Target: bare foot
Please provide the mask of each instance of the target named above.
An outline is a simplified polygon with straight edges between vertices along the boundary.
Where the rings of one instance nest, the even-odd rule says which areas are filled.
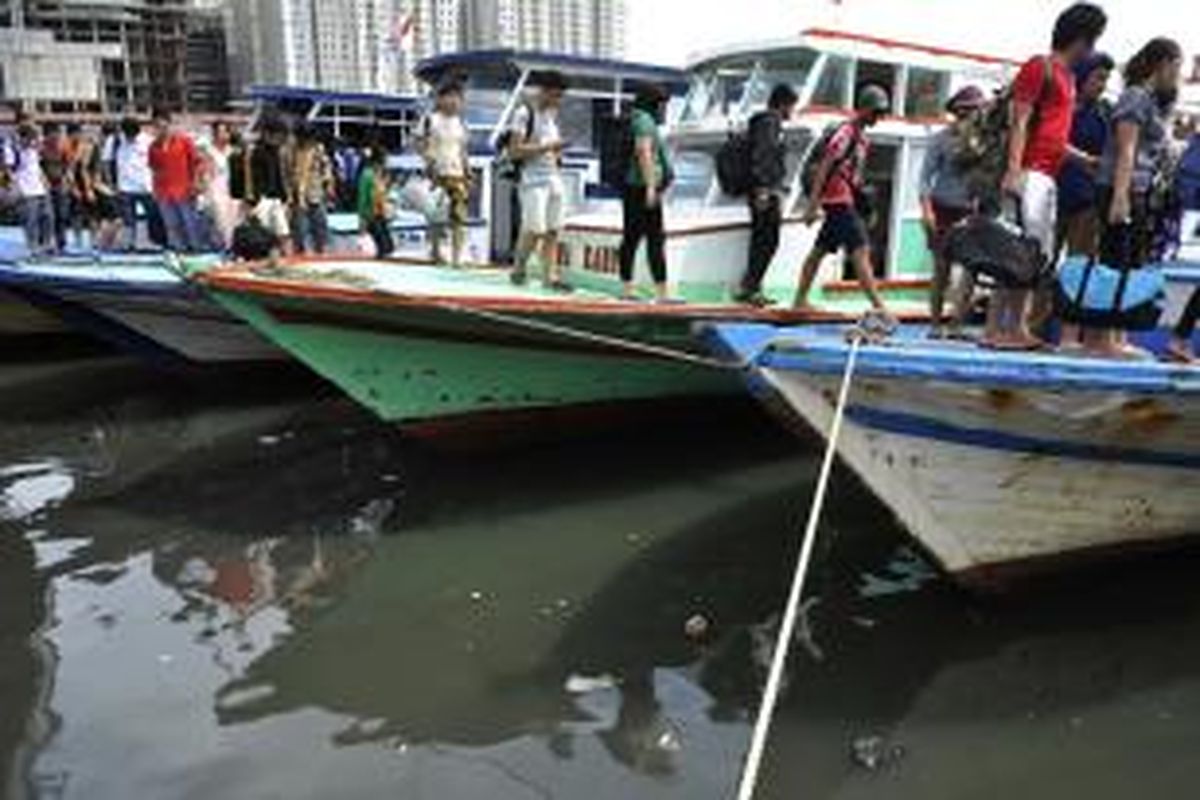
[[[1195,354],[1187,343],[1176,340],[1171,342],[1167,347],[1165,355],[1166,359],[1176,363],[1192,365],[1197,363],[1197,359]]]

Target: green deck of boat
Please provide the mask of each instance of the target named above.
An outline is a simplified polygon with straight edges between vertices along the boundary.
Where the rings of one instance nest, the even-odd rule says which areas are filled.
[[[503,325],[466,311],[449,310],[434,303],[421,308],[366,304],[311,296],[280,296],[254,291],[215,290],[218,302],[385,420],[403,423],[508,411],[738,393],[742,390],[735,371],[617,348],[599,352],[585,340],[589,334],[697,353],[690,319],[621,314],[573,314],[570,307],[583,303],[612,303],[615,310],[630,307],[610,294],[584,289],[567,298],[535,285],[512,287],[505,272],[494,270],[465,270],[368,262],[331,262],[257,273],[268,278],[314,277],[338,285],[405,296],[467,299],[484,297],[562,305],[564,311],[538,314],[539,324],[560,325],[581,332],[580,340],[521,332],[520,325]],[[513,311],[502,316],[520,321],[523,312]],[[857,301],[853,298],[835,308],[849,310]]]

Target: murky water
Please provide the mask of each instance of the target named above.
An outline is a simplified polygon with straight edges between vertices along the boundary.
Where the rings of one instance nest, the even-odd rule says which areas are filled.
[[[716,409],[679,424],[520,448],[442,452],[404,440],[301,375],[246,375],[202,382],[164,378],[114,358],[26,359],[0,367],[0,783],[10,797],[103,798],[724,798],[732,795],[815,467],[813,454],[750,410]],[[813,578],[807,640],[797,644],[760,797],[793,798],[1191,797],[1200,777],[1200,557],[1174,555],[1068,581],[999,602],[967,599],[936,580],[879,508],[850,480],[836,486]],[[699,613],[711,624],[701,640],[685,636],[685,621]]]

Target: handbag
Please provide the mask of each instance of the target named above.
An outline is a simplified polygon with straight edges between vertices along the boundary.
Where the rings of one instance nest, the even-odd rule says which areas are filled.
[[[950,262],[958,264],[974,275],[988,278],[998,286],[1009,289],[1028,289],[1039,285],[1046,274],[1046,259],[1039,242],[1026,234],[1021,225],[983,214],[974,214],[952,227],[946,237],[945,252]]]
[[[1101,264],[1093,257],[1073,257],[1066,260],[1060,269],[1055,292],[1055,302],[1057,313],[1063,321],[1083,326],[1142,331],[1156,329],[1165,310],[1167,281],[1161,264],[1153,264],[1130,270],[1124,270]]]

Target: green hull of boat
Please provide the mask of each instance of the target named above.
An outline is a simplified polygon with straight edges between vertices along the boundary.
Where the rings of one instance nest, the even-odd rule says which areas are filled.
[[[535,334],[526,335],[444,311],[423,312],[333,303],[311,298],[262,298],[258,296],[217,290],[214,294],[225,307],[387,422],[412,423],[506,412],[737,393],[742,390],[732,370],[596,346]],[[645,323],[603,317],[592,321],[592,333],[672,347],[690,346],[690,323],[676,323],[662,330],[644,330]]]

